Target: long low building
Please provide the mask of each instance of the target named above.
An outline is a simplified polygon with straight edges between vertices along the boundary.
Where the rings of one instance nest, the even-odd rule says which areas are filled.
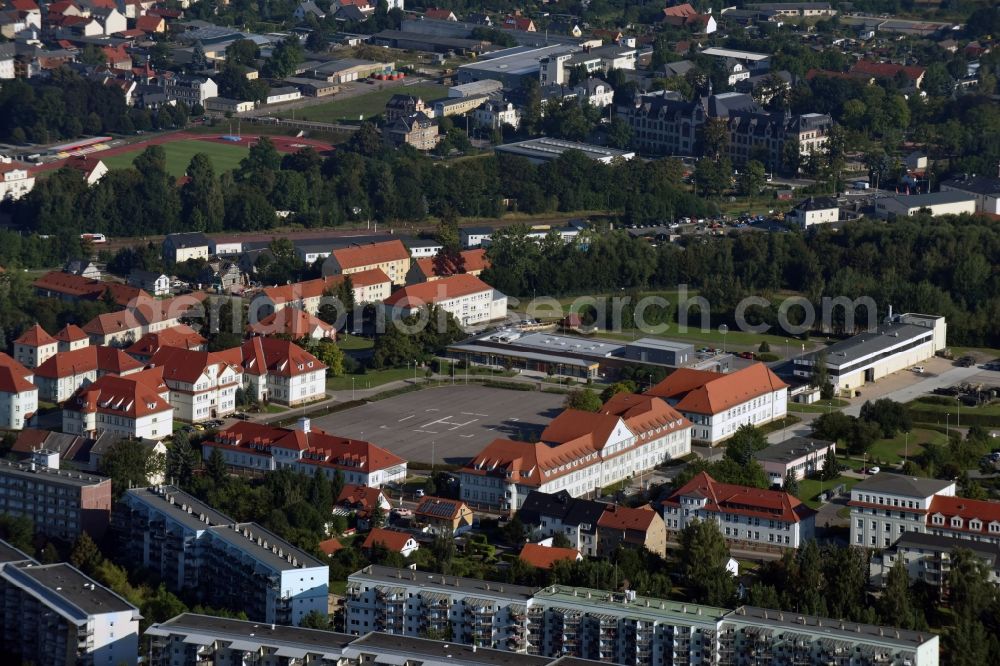
[[[636,156],[634,152],[572,141],[543,137],[496,146],[495,151],[499,154],[504,154],[524,157],[535,164],[539,164],[554,161],[568,151],[579,151],[589,158],[607,164],[615,160],[629,160]]]
[[[932,193],[896,196],[877,199],[875,203],[875,212],[877,217],[883,219],[911,216],[926,210],[933,216],[966,214],[976,213],[977,200],[975,195],[959,191],[941,191]]]
[[[793,359],[794,375],[803,378],[812,378],[815,373],[817,356],[822,354],[826,365],[829,381],[837,391],[853,391],[866,384],[925,361],[947,347],[947,325],[945,317],[913,313],[906,313],[875,329],[833,344],[819,351],[803,355]]]
[[[597,660],[604,662],[642,666],[683,663],[734,666],[745,663],[748,654],[769,655],[760,663],[835,664],[885,664],[891,666],[938,666],[939,637],[929,632],[918,632],[746,606],[730,609],[638,596],[633,591],[617,592],[595,589],[554,586],[537,589],[381,566],[370,566],[348,577],[346,607],[347,633],[364,637],[374,630],[391,634],[384,643],[430,635],[446,635],[458,651],[465,644],[485,651],[496,649],[517,653],[522,665],[539,656]]]
[[[463,273],[442,278],[434,281],[410,285],[396,291],[384,301],[385,306],[394,314],[401,318],[409,316],[428,306],[436,306],[449,313],[463,326],[469,326],[505,318],[507,314],[507,297],[500,292],[473,275]]]

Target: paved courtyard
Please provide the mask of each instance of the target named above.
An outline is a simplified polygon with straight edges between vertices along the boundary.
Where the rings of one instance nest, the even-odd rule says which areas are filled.
[[[472,458],[487,444],[498,437],[525,439],[532,434],[537,435],[562,409],[564,395],[529,391],[519,391],[491,388],[470,384],[426,389],[374,402],[355,408],[312,419],[315,426],[334,434],[367,440],[411,461],[455,464],[461,464]]]

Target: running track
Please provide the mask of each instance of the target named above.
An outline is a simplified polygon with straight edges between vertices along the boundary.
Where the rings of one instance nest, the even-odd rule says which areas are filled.
[[[186,132],[174,132],[153,137],[140,141],[113,147],[106,150],[87,153],[88,157],[102,158],[140,150],[148,146],[157,145],[189,140],[199,140],[209,142],[250,147],[259,139],[258,135],[242,135],[239,142],[228,141],[221,138],[223,133],[207,135],[193,134]],[[282,136],[269,136],[279,153],[293,153],[305,147],[311,147],[322,153],[334,150],[332,144],[311,139]],[[69,158],[67,158],[35,166],[31,169],[33,174],[43,173],[61,168]]]

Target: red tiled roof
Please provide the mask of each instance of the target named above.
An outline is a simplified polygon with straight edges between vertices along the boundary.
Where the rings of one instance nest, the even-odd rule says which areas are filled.
[[[170,406],[153,387],[133,376],[123,377],[112,375],[105,375],[87,386],[80,388],[66,404],[66,409],[87,413],[99,412],[107,414],[124,416],[132,419],[171,410]]]
[[[91,335],[108,335],[137,329],[141,327],[142,323],[136,315],[131,310],[125,310],[116,312],[101,314],[85,324],[82,330]]]
[[[381,489],[362,485],[349,484],[344,486],[339,496],[336,500],[335,504],[346,507],[363,511],[371,511],[382,503],[381,498],[383,497]]]
[[[61,342],[70,343],[88,339],[87,335],[80,327],[73,324],[67,324],[65,327],[56,333],[55,339]]]
[[[406,546],[412,537],[409,533],[383,528],[373,528],[363,544],[363,548],[370,549],[376,545],[381,545],[390,551],[400,553]]]
[[[675,371],[665,379],[645,393],[665,399],[677,399],[676,408],[682,412],[692,412],[700,414],[715,414],[758,397],[788,387],[785,383],[780,379],[763,363],[755,363],[743,369],[727,374],[681,368]]]
[[[285,334],[295,340],[311,336],[313,331],[318,327],[322,330],[324,336],[329,337],[331,333],[335,333],[335,327],[308,313],[296,307],[286,307],[276,311],[256,323],[246,326],[249,332],[259,335],[266,335]]]
[[[36,369],[36,375],[50,379],[57,379],[97,370],[103,372],[115,374],[122,374],[142,368],[142,364],[121,350],[116,348],[101,346],[87,346],[76,350],[60,352],[50,357]]]
[[[185,349],[190,349],[202,346],[207,340],[186,324],[179,324],[160,331],[146,334],[131,346],[124,350],[130,354],[144,358],[149,358],[162,347],[173,347]]]
[[[0,391],[7,393],[19,393],[37,390],[35,385],[28,378],[32,376],[32,372],[17,361],[5,353],[0,352]]]
[[[647,505],[636,508],[632,508],[611,504],[607,508],[598,520],[598,526],[619,530],[633,530],[645,533],[658,516],[651,506]]]
[[[365,266],[371,266],[409,258],[409,252],[399,239],[373,243],[366,245],[358,245],[333,250],[331,254],[336,260],[342,271]]]
[[[52,271],[44,275],[34,282],[33,286],[37,289],[56,293],[75,298],[94,299],[102,297],[106,292],[110,292],[115,303],[121,306],[125,306],[136,300],[144,298],[153,299],[147,292],[137,288],[117,283],[108,283],[58,271]]]
[[[49,5],[48,12],[50,16],[54,14],[61,14],[69,9],[78,6],[70,0],[60,0]]]
[[[427,282],[403,287],[392,294],[383,302],[387,305],[416,308],[450,299],[487,291],[492,292],[492,288],[477,277],[469,274],[457,274],[431,282]]]
[[[290,377],[326,369],[325,365],[314,356],[290,341],[258,336],[247,341],[242,345],[243,364],[244,370],[253,375],[273,374],[279,376]]]
[[[146,33],[150,33],[162,31],[164,22],[163,17],[152,15],[148,13],[147,14],[136,19],[136,29],[141,30]]]
[[[237,447],[255,455],[270,456],[272,447],[310,452],[311,456],[302,460],[307,463],[368,473],[402,464],[406,461],[388,451],[368,442],[332,435],[316,428],[307,433],[300,430],[280,428],[264,424],[239,422],[218,433],[213,441],[205,441],[207,445],[228,448]]]
[[[343,275],[336,275],[292,284],[265,288],[261,291],[275,303],[289,303],[304,299],[321,297],[329,291],[333,291],[347,278]],[[371,286],[392,282],[383,270],[377,268],[357,272],[349,275],[354,288]]]
[[[233,356],[224,352],[212,352],[191,350],[182,348],[163,346],[152,357],[149,362],[152,367],[162,367],[164,380],[196,384],[199,378],[212,366],[219,366],[218,374],[222,374],[226,367],[232,367],[240,377],[243,372],[238,363],[233,363],[228,359]]]
[[[927,527],[944,529],[971,533],[992,534],[989,530],[989,524],[995,521],[1000,522],[1000,503],[982,500],[974,500],[961,497],[940,495],[934,495],[927,512]],[[936,514],[942,514],[945,519],[944,525],[936,525],[932,523],[932,517]],[[956,516],[962,518],[962,528],[955,528],[951,526],[951,518]],[[979,530],[972,530],[969,526],[969,522],[973,519],[978,519],[982,522]]]
[[[441,277],[464,273],[472,273],[481,271],[490,266],[484,249],[475,249],[461,252],[459,261],[452,261],[437,257],[427,257],[416,260],[417,267],[422,275],[426,278],[433,276]]]
[[[343,549],[344,547],[337,538],[332,538],[319,542],[318,547],[325,555],[330,556]]]
[[[574,562],[581,558],[580,552],[572,548],[550,547],[543,546],[539,544],[529,543],[524,545],[519,555],[519,559],[535,567],[542,569],[551,569],[557,562],[564,561]]]
[[[17,375],[25,378],[33,376],[33,372],[25,367],[15,359],[9,355],[3,352],[0,352],[0,367],[5,367],[10,369]]]
[[[10,0],[11,7],[20,11],[40,11],[38,4],[33,0]]]
[[[665,8],[663,10],[664,16],[687,17],[697,15],[698,13],[688,2],[683,4]]]
[[[450,9],[433,8],[429,8],[424,11],[424,16],[428,18],[442,20],[450,20],[454,13]]]
[[[46,345],[56,344],[57,340],[47,333],[47,332],[37,323],[24,332],[20,337],[15,340],[15,344],[20,344],[35,347]]]
[[[903,73],[908,79],[915,81],[922,77],[926,71],[923,67],[915,66],[907,66],[890,63],[878,63],[864,60],[860,60],[852,66],[851,71],[869,75],[882,79],[893,78],[899,73]]]
[[[733,513],[747,516],[781,520],[787,522],[798,522],[816,513],[793,496],[782,491],[768,490],[716,482],[707,472],[702,472],[662,502],[664,506],[679,506],[681,497],[693,495],[703,497],[707,500],[705,507],[707,511],[718,513]]]

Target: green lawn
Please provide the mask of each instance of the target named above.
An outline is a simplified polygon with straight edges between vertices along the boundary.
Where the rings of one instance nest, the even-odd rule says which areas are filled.
[[[349,351],[365,350],[370,349],[375,345],[372,339],[353,335],[348,333],[338,334],[337,341],[338,345],[342,350]]]
[[[352,390],[352,378],[354,379],[353,388],[360,390],[376,387],[391,382],[404,379],[412,379],[414,375],[413,367],[409,368],[395,368],[377,371],[371,371],[362,375],[343,375],[327,379],[327,389],[332,390]],[[418,368],[416,374],[418,378],[424,377],[424,370]]]
[[[288,408],[283,406],[269,403],[261,409],[263,412],[269,414],[275,414],[284,412],[288,410]]]
[[[830,481],[822,481],[815,479],[804,479],[799,482],[799,492],[796,496],[810,507],[815,509],[819,507],[821,503],[818,498],[820,493],[829,491],[839,485],[844,484],[848,491],[856,484],[860,482],[860,479],[843,476],[840,476],[835,479]]]
[[[923,444],[929,443],[940,444],[946,444],[946,437],[943,433],[932,430],[920,428],[916,428],[906,436],[903,432],[893,438],[877,440],[868,453],[868,460],[877,459],[881,462],[893,464],[897,464],[901,462],[905,454],[912,458],[923,450]]]
[[[420,97],[425,101],[447,97],[447,87],[435,84],[418,84],[410,86],[391,86],[380,90],[377,84],[371,84],[372,91],[364,94],[315,105],[294,111],[294,118],[319,122],[336,122],[341,121],[356,122],[362,117],[366,119],[383,113],[387,101],[396,93],[402,93]],[[278,114],[280,117],[292,117],[292,110]]]
[[[811,404],[803,404],[792,402],[788,402],[788,411],[804,413],[825,413],[837,410],[849,404],[847,401],[835,398],[830,400],[821,400]]]
[[[178,178],[184,176],[191,159],[195,154],[204,153],[210,158],[217,174],[233,170],[247,154],[248,150],[245,146],[229,145],[214,142],[198,140],[188,140],[161,144],[166,154],[167,169],[170,174]],[[110,169],[122,169],[130,167],[134,159],[141,153],[145,146],[138,146],[135,150],[109,157],[101,158]]]
[[[979,407],[971,407],[964,405],[959,406],[959,402],[953,398],[951,404],[937,404],[933,402],[926,402],[918,398],[918,399],[907,404],[911,409],[938,414],[942,417],[942,423],[946,414],[950,414],[952,418],[952,424],[956,423],[956,419],[960,415],[971,415],[975,414],[1000,418],[1000,401],[995,401],[992,403]]]

